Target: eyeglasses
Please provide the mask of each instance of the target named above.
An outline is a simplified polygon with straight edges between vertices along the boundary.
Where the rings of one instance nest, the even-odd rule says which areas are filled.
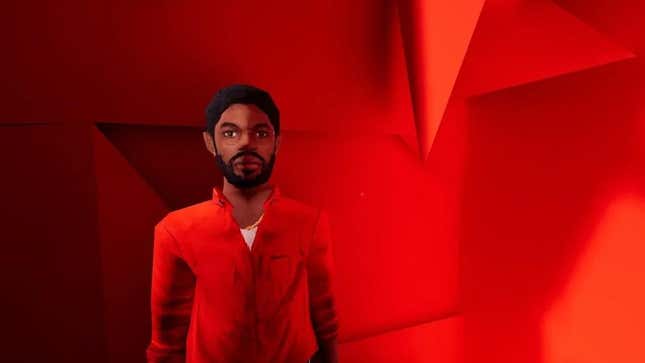
[[[241,141],[243,133],[248,133],[249,139],[253,138],[256,143],[267,143],[273,140],[274,133],[272,130],[264,128],[260,129],[242,129],[226,128],[220,131],[223,142],[231,144],[235,144]]]

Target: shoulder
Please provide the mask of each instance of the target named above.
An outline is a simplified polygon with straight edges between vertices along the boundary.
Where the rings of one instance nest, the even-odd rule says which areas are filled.
[[[281,196],[276,204],[281,211],[295,218],[303,218],[307,220],[316,220],[321,212],[322,210],[320,207],[291,197],[285,196]]]
[[[297,226],[306,231],[305,233],[313,233],[321,223],[326,223],[327,217],[327,212],[323,207],[305,202],[289,197],[282,196],[276,204],[275,202],[276,209],[280,215],[283,221],[287,221],[292,226]]]
[[[192,229],[197,226],[202,225],[206,220],[214,218],[214,216],[219,208],[217,206],[212,200],[208,200],[197,203],[178,209],[169,212],[157,223],[170,230],[177,231],[183,231]]]

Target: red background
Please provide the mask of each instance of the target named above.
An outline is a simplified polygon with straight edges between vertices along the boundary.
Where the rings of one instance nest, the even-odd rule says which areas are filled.
[[[270,90],[282,111],[283,142],[273,179],[286,194],[329,210],[334,238],[343,362],[644,362],[645,296],[642,289],[645,227],[645,41],[645,6],[635,0],[485,0],[246,1],[71,1],[4,3],[0,37],[3,42],[0,131],[3,202],[3,249],[0,260],[5,312],[3,362],[142,362],[149,337],[149,294],[153,226],[167,211],[210,198],[211,186],[222,181],[201,140],[204,107],[216,89],[232,82],[248,82]]]

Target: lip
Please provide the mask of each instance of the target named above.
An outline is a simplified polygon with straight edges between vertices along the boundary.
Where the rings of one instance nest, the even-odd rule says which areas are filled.
[[[256,157],[244,157],[239,161],[235,163],[237,164],[250,165],[255,164],[259,165],[261,164]]]
[[[239,166],[239,167],[246,168],[259,168],[261,164],[257,162],[253,161],[255,162],[239,162],[235,164]]]

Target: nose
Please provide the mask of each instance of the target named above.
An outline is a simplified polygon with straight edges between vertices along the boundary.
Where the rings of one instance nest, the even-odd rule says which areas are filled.
[[[240,133],[240,137],[239,142],[241,146],[244,146],[252,143],[253,141],[254,143],[254,139],[250,134],[251,130],[241,130]]]
[[[255,141],[251,140],[254,138],[244,135],[239,140],[239,142],[237,146],[238,150],[238,152],[243,153],[253,152],[257,152],[257,146],[255,145]]]

